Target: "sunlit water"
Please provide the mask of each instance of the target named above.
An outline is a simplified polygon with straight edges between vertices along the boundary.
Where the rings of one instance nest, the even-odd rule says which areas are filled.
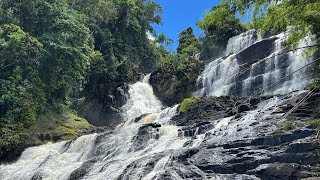
[[[234,37],[229,40],[226,52],[227,57],[221,57],[207,64],[204,70],[198,78],[197,82],[198,90],[193,94],[200,96],[221,96],[225,95],[248,96],[256,94],[258,95],[263,94],[268,95],[281,94],[285,94],[296,90],[300,90],[310,83],[311,75],[313,71],[313,65],[303,68],[312,61],[312,56],[306,54],[306,48],[303,48],[285,53],[285,47],[284,43],[288,36],[287,32],[268,38],[270,39],[277,38],[274,43],[272,52],[266,57],[262,59],[254,59],[255,62],[250,65],[243,64],[239,65],[237,58],[237,53],[264,40],[260,38],[258,34],[253,30],[249,31]],[[314,44],[312,38],[308,36],[301,41],[296,47],[304,47]]]

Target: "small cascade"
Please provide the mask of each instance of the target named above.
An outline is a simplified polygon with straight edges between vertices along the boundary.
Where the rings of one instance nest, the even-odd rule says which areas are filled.
[[[200,89],[194,93],[196,94],[194,95],[201,96],[220,96],[224,95],[229,94],[229,90],[231,87],[234,81],[234,74],[237,74],[239,70],[239,66],[237,62],[236,57],[235,55],[231,55],[226,58],[227,59],[221,58],[213,61],[207,65],[202,73],[198,78],[197,82],[198,86]]]
[[[284,44],[289,33],[284,33],[264,39],[260,39],[258,34],[253,30],[247,32],[231,38],[228,43],[226,53],[227,57],[219,58],[206,65],[205,69],[198,78],[197,83],[197,90],[194,94],[198,96],[221,96],[225,95],[242,96],[258,95],[262,94],[266,95],[285,94],[297,90],[302,90],[310,81],[314,65],[307,66],[312,60],[312,56],[307,56],[305,52],[306,48],[302,48],[295,51],[287,51]],[[307,37],[299,43],[297,47],[305,47],[313,44],[312,37]],[[230,55],[230,53],[236,53]]]
[[[144,114],[153,113],[158,113],[160,112],[162,108],[162,104],[161,103],[153,93],[153,91],[152,87],[149,83],[150,74],[145,76],[142,82],[138,82],[132,85],[130,85],[129,94],[130,96],[126,104],[122,107],[123,113],[123,117],[126,121],[128,120],[132,120]]]
[[[256,41],[261,40],[261,37],[259,33],[258,33],[254,30],[250,30],[248,31],[243,33],[239,35],[233,37],[229,39],[225,52],[226,57],[227,56],[231,54],[235,54],[248,47],[254,44]]]

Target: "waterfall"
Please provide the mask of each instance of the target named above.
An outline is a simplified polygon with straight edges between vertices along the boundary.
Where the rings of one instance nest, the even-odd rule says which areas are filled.
[[[106,132],[102,134],[93,134],[83,136],[73,141],[66,141],[52,144],[50,143],[36,147],[29,148],[24,151],[18,161],[12,164],[4,165],[0,165],[0,179],[4,180],[45,179],[51,180],[76,179],[80,178],[85,179],[129,179],[139,179],[142,177],[149,179],[164,171],[166,165],[172,157],[171,151],[180,151],[187,139],[178,138],[178,127],[170,124],[167,122],[176,114],[178,105],[161,110],[163,107],[160,102],[155,96],[151,87],[148,82],[149,76],[146,76],[143,81],[130,85],[130,97],[127,103],[123,108],[123,116],[127,123],[122,124],[112,132]],[[155,124],[147,125],[132,122],[131,120],[147,113],[156,113]],[[155,162],[153,169],[145,165]]]
[[[131,120],[136,118],[144,114],[151,113],[156,113],[160,112],[162,108],[162,104],[161,103],[153,93],[153,91],[152,87],[149,83],[150,74],[145,76],[142,82],[138,82],[132,85],[130,85],[129,94],[130,96],[126,104],[122,107],[123,113],[123,118],[126,120]]]
[[[228,116],[215,119],[210,117],[201,122],[195,122],[185,126],[177,126],[173,118],[177,113],[178,105],[165,108],[154,94],[147,74],[142,81],[130,85],[128,102],[122,108],[122,116],[125,122],[118,126],[115,130],[102,133],[82,136],[75,140],[52,143],[26,149],[15,163],[0,165],[0,180],[23,180],[27,179],[38,180],[57,180],[76,179],[93,180],[106,179],[114,180],[127,179],[131,180],[140,179],[211,179],[258,179],[253,176],[233,173],[229,174],[213,173],[212,169],[221,167],[222,163],[235,163],[239,161],[229,148],[230,144],[249,144],[254,140],[271,135],[279,127],[279,120],[284,114],[278,110],[288,104],[293,104],[306,95],[305,91],[294,92],[286,95],[279,95],[265,100],[261,99],[254,105],[255,109],[242,112],[236,115]],[[302,89],[309,81],[303,77],[310,73],[310,69],[306,69],[290,76],[284,81],[274,86],[270,86],[282,77],[290,74],[308,63],[302,50],[282,54],[284,47],[285,33],[265,39],[259,39],[259,35],[254,30],[230,39],[226,52],[228,56],[216,59],[207,65],[197,81],[198,89],[195,94],[201,96],[207,96],[212,95],[217,96],[232,95],[247,96],[265,89],[264,94],[271,94],[286,93],[298,89]],[[311,40],[305,39],[298,46],[304,46],[309,44]],[[226,170],[230,173],[231,166],[227,166]],[[261,50],[261,46],[267,48]],[[213,109],[207,109],[208,113]]]
[[[231,54],[235,54],[248,47],[255,43],[256,41],[261,39],[261,37],[259,33],[258,33],[254,30],[250,30],[248,31],[243,33],[239,35],[233,37],[228,40],[228,43],[226,48],[225,55],[227,56]]]
[[[198,85],[202,87],[202,88],[198,90],[195,94],[199,96],[220,96],[225,95],[229,93],[230,86],[231,86],[234,80],[234,74],[236,74],[239,70],[239,66],[236,59],[235,55],[231,55],[226,58],[227,59],[221,58],[213,61],[207,65],[201,75],[199,76],[197,81]]]
[[[198,96],[221,96],[225,95],[244,96],[266,94],[264,95],[285,94],[297,90],[301,90],[310,83],[313,67],[308,65],[312,59],[312,56],[307,56],[305,52],[305,48],[287,52],[284,45],[289,33],[283,33],[269,38],[261,39],[256,31],[251,30],[234,37],[229,40],[226,51],[227,57],[218,58],[207,64],[204,70],[198,78],[197,83],[197,90],[194,94]],[[305,47],[313,44],[312,38],[308,36],[299,43],[296,47]],[[306,68],[302,67],[307,66]]]
[[[162,106],[153,94],[146,94],[150,90],[147,82],[138,82],[130,86],[130,100],[123,110],[137,111],[134,113],[124,113],[123,116],[127,119],[127,123],[124,123],[116,128],[113,132],[105,132],[101,134],[96,134],[86,135],[74,140],[55,143],[50,143],[36,147],[32,147],[25,150],[17,161],[11,164],[4,164],[0,165],[0,180],[18,180],[33,179],[55,180],[78,179],[90,180],[105,179],[115,180],[120,179],[127,179],[131,180],[140,179],[173,179],[177,180],[188,179],[208,179],[213,176],[216,179],[255,179],[254,177],[238,174],[231,175],[227,174],[214,174],[206,172],[193,164],[209,161],[213,161],[218,163],[224,161],[224,149],[220,147],[231,142],[235,142],[263,136],[270,134],[276,129],[278,121],[282,114],[274,113],[278,109],[277,107],[289,102],[287,101],[297,102],[297,97],[302,96],[304,92],[299,92],[283,96],[275,97],[261,102],[257,105],[257,109],[247,112],[240,117],[233,116],[225,118],[213,120],[209,123],[213,126],[205,132],[200,131],[201,125],[195,128],[195,132],[193,136],[185,136],[181,134],[181,127],[176,126],[169,120],[176,114],[178,106],[169,107],[161,111]],[[147,108],[156,115],[155,120],[148,124],[136,123],[128,119],[138,116],[143,113],[148,112],[145,108]],[[202,149],[208,150],[215,147],[218,147],[212,150],[218,154],[202,155]],[[189,157],[189,152],[197,152],[200,148],[200,153],[193,157]],[[132,105],[139,104],[144,104],[130,109],[128,104]],[[203,145],[209,145],[207,143],[216,145],[208,149]],[[189,161],[181,161],[186,158],[192,158]],[[137,94],[137,92],[144,93],[144,94]]]

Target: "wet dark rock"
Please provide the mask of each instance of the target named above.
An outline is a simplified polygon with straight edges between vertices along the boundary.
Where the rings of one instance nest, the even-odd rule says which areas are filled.
[[[32,177],[31,180],[42,180],[43,179],[43,175],[39,172],[35,173]]]
[[[226,117],[228,117],[235,113],[232,109],[232,108],[235,103],[235,99],[230,97],[207,97],[202,99],[197,103],[191,105],[191,106],[186,108],[185,113],[181,113],[173,117],[172,120],[173,123],[179,126],[194,126],[199,123],[204,122],[212,121]]]
[[[319,143],[317,142],[296,142],[298,143],[293,143],[289,145],[287,149],[286,148],[285,153],[305,153],[309,151],[312,151],[316,149],[320,149]]]
[[[147,144],[148,146],[148,141],[151,139],[159,139],[160,135],[160,130],[158,129],[162,126],[160,124],[154,123],[149,123],[151,124],[147,124],[140,127],[136,136],[132,138],[133,143],[129,151],[136,151],[140,150],[146,146]]]
[[[248,104],[242,104],[238,106],[237,109],[238,113],[242,113],[243,112],[251,110],[250,109],[250,105]]]
[[[129,97],[128,90],[129,92],[129,88],[128,84],[124,83],[120,85],[116,88],[116,89],[114,93],[115,99],[114,98],[114,103],[119,107],[123,106],[127,101]]]
[[[254,174],[263,179],[278,180],[287,180],[291,179],[294,174],[297,170],[299,166],[297,164],[293,164],[283,163],[284,164],[278,163],[274,163],[276,164],[264,164],[259,166],[259,167],[252,171],[247,172],[250,173]]]
[[[121,108],[127,101],[129,97],[128,90],[129,92],[129,85],[126,83],[121,83],[111,92],[105,97],[103,97],[103,101],[100,100],[102,99],[86,99],[80,110],[78,111],[79,115],[95,126],[101,127],[103,126],[114,127],[122,122],[121,112]]]
[[[142,73],[141,72],[137,73],[137,75],[135,76],[135,80],[133,81],[142,81],[143,80],[145,75]]]
[[[92,161],[88,161],[83,163],[80,167],[72,172],[69,178],[69,180],[79,180],[81,179],[88,173],[95,162],[93,159]]]
[[[274,97],[267,96],[257,97],[245,102],[233,98],[231,103],[225,99],[205,100],[193,106],[184,113],[176,116],[172,121],[182,126],[179,131],[181,136],[191,138],[183,147],[191,147],[196,139],[198,134],[205,134],[202,143],[194,152],[192,147],[190,151],[184,151],[180,153],[179,160],[188,164],[194,165],[202,171],[206,173],[207,177],[223,177],[227,179],[233,179],[228,175],[233,174],[239,178],[255,179],[255,178],[280,180],[285,179],[299,179],[320,176],[320,168],[317,167],[320,163],[320,141],[315,139],[316,131],[308,128],[307,119],[299,117],[299,111],[290,115],[294,122],[299,125],[290,131],[284,132],[280,126],[280,119],[284,113],[288,112],[292,107],[304,97],[303,95],[292,98],[289,95],[277,96],[284,100],[284,104],[257,113],[255,119],[246,125],[241,123],[246,120],[248,111],[255,109],[260,102]],[[213,129],[216,124],[226,116],[221,116],[224,112],[231,111],[236,106],[240,106],[246,104],[245,110],[240,113],[241,115],[232,117],[227,122],[228,128]],[[319,105],[312,100],[302,104],[298,109],[311,109],[312,113],[317,111],[315,106]],[[199,117],[203,110],[206,115],[205,117]],[[236,132],[234,136],[228,136],[228,133]],[[212,118],[206,118],[207,115]],[[221,102],[225,102],[224,106]],[[191,156],[187,154],[191,152]]]
[[[209,122],[203,122],[199,123],[192,127],[184,127],[178,130],[179,132],[179,136],[184,137],[191,137],[197,135],[202,134],[211,129],[215,126]]]
[[[302,130],[298,129],[290,133],[286,133],[276,134],[272,136],[263,137],[257,138],[254,140],[253,140],[251,144],[257,146],[257,145],[261,145],[276,146],[284,143],[291,142],[298,139],[302,139],[310,136],[314,134],[314,131],[309,129],[304,129]]]
[[[172,106],[183,101],[185,97],[189,96],[193,92],[195,91],[196,81],[198,76],[200,72],[200,67],[201,63],[197,60],[193,58],[189,58],[189,63],[192,63],[192,66],[187,66],[189,67],[188,72],[177,71],[170,68],[169,69],[159,68],[155,71],[151,73],[150,78],[150,83],[153,88],[154,93],[163,104],[167,106]],[[188,77],[186,80],[186,76]]]
[[[176,157],[176,159],[181,161],[185,161],[189,158],[190,158],[195,154],[199,152],[199,149],[197,148],[191,148],[193,149],[189,149],[181,153],[180,153],[178,157]]]
[[[123,173],[117,178],[118,180],[127,179],[140,179],[152,171],[159,160],[163,158],[163,157],[168,154],[163,153],[160,153],[149,156],[145,156],[141,158],[126,166],[126,167]],[[146,162],[147,160],[147,164],[143,163],[143,164],[140,162]]]
[[[262,41],[260,41],[249,47],[240,52],[236,55],[236,59],[237,59],[239,64],[249,66],[261,59],[262,59],[268,56],[273,50],[274,46],[274,41],[278,38],[268,38],[270,39],[265,39]]]
[[[248,171],[247,173],[250,174],[255,175],[260,178],[262,179],[275,180],[293,180],[311,177],[319,177],[320,174],[318,170],[318,172],[308,172],[307,167],[305,166],[294,163],[275,163],[271,164],[263,164],[253,170]]]

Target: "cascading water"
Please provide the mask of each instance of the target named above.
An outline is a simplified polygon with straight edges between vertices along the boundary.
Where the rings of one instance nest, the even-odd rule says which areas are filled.
[[[130,86],[130,97],[127,104],[123,108],[123,115],[127,122],[121,125],[113,132],[107,132],[103,134],[95,134],[83,136],[74,141],[69,141],[29,148],[23,152],[18,161],[12,164],[4,165],[0,165],[0,179],[4,180],[33,179],[76,179],[80,178],[87,179],[139,179],[143,177],[149,179],[156,176],[165,169],[166,165],[172,157],[171,152],[180,150],[187,139],[178,138],[178,127],[171,125],[167,123],[176,113],[177,106],[165,109],[161,111],[162,107],[161,103],[154,95],[151,87],[148,83],[148,76],[146,76],[143,82],[138,82]],[[155,123],[151,125],[145,125],[138,123],[133,123],[131,120],[148,113],[156,113]],[[155,162],[154,167],[149,167],[146,165]]]
[[[130,85],[129,99],[122,109],[124,122],[113,131],[100,134],[85,135],[75,140],[43,145],[26,149],[18,160],[11,164],[0,164],[0,180],[23,180],[27,179],[40,180],[90,179],[95,180],[106,179],[110,180],[117,179],[178,179],[214,179],[218,180],[225,179],[259,179],[254,176],[239,172],[232,165],[233,162],[236,168],[240,161],[252,160],[252,164],[245,164],[248,166],[271,161],[270,157],[278,152],[282,153],[286,151],[275,148],[261,149],[254,147],[252,151],[251,145],[267,143],[269,138],[272,145],[278,141],[269,137],[277,129],[279,122],[284,113],[279,112],[279,107],[287,108],[286,104],[292,104],[305,96],[306,92],[302,91],[274,97],[257,102],[255,109],[214,119],[210,119],[203,122],[182,126],[176,126],[177,122],[171,118],[177,114],[178,105],[164,109],[161,103],[153,93],[152,87],[148,83],[149,76],[145,76],[143,81]],[[227,52],[237,53],[224,58],[220,58],[208,64],[198,79],[198,84],[201,88],[195,93],[202,96],[209,95],[221,96],[231,94],[246,96],[257,91],[254,87],[265,88],[284,75],[288,75],[304,65],[302,51],[292,52],[281,55],[277,55],[283,47],[283,35],[260,41],[254,30],[246,34],[230,39]],[[302,76],[307,75],[308,70],[292,76],[273,89],[269,89],[264,93],[282,93],[301,88],[306,84],[308,80],[299,80]],[[271,52],[259,61],[244,61],[243,55],[253,47],[265,41],[272,41]],[[240,77],[234,77],[238,73],[243,72],[244,67],[250,67],[248,71]],[[217,110],[223,109],[218,100]],[[235,87],[240,87],[240,91],[236,91]],[[250,151],[244,155],[242,151]],[[286,139],[291,135],[287,134]],[[209,112],[213,109],[207,109]]]
[[[221,58],[220,58],[208,64],[202,73],[198,78],[197,82],[199,87],[203,87],[195,93],[196,95],[201,96],[220,96],[225,95],[229,93],[230,86],[233,84],[234,80],[234,73],[239,71],[239,66],[235,58],[236,58],[235,55],[231,55],[226,58],[227,59]]]
[[[301,92],[282,97],[276,97],[261,102],[256,110],[249,111],[243,116],[239,118],[234,116],[215,120],[211,122],[213,127],[204,133],[199,133],[199,128],[194,132],[194,136],[183,136],[181,133],[181,127],[175,126],[170,120],[176,113],[178,105],[167,108],[161,111],[162,105],[152,93],[152,89],[147,82],[138,82],[130,87],[130,99],[123,109],[131,112],[123,114],[129,120],[119,126],[112,132],[106,132],[102,134],[93,134],[83,136],[73,141],[66,141],[53,144],[51,143],[26,149],[17,162],[5,165],[0,165],[0,179],[4,180],[45,179],[51,180],[78,179],[133,179],[209,179],[257,179],[252,176],[233,174],[214,174],[206,172],[201,169],[202,164],[195,166],[182,160],[188,157],[188,153],[200,148],[208,142],[219,145],[227,144],[229,142],[257,137],[263,134],[264,136],[269,134],[276,128],[277,120],[282,114],[273,114],[279,105],[284,104],[291,100],[296,101],[294,97],[301,96]],[[134,118],[149,112],[156,114],[156,119],[150,124],[133,123],[129,118]],[[205,157],[218,162],[223,161],[224,155],[221,154],[210,157]],[[201,162],[203,157],[199,157],[190,161],[197,164]],[[270,126],[266,131],[262,132],[261,129]],[[221,147],[214,150],[220,154]],[[244,127],[243,131],[239,132],[239,127]],[[254,122],[257,126],[251,126]],[[133,106],[137,104],[142,104],[139,106]]]
[[[161,103],[153,93],[153,90],[149,82],[150,75],[146,75],[143,80],[142,82],[138,82],[130,86],[129,92],[130,96],[130,97],[127,102],[122,108],[123,112],[123,118],[126,120],[132,120],[144,114],[151,113],[157,113],[161,111],[162,105]]]
[[[273,94],[283,94],[291,92],[295,90],[301,90],[309,83],[311,78],[309,77],[312,73],[313,66],[302,68],[309,63],[312,58],[305,53],[306,48],[302,48],[295,51],[286,52],[286,49],[284,43],[288,34],[284,33],[268,38],[261,40],[256,32],[252,30],[232,38],[229,41],[226,52],[227,57],[223,57],[213,61],[207,65],[197,81],[198,90],[195,93],[195,95],[202,96],[220,96],[224,95],[247,96],[258,94],[272,95]],[[299,43],[297,47],[307,47],[313,43],[310,37],[307,37]],[[300,71],[294,72],[300,69]]]
[[[235,54],[248,47],[254,44],[257,40],[261,40],[261,37],[259,33],[258,33],[254,30],[249,30],[249,31],[233,37],[229,39],[226,49],[225,54],[227,56],[231,54]]]

